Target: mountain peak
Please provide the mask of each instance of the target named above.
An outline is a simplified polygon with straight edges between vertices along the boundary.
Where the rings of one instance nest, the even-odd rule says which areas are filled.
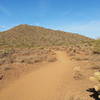
[[[44,28],[42,27],[29,25],[25,24],[20,24],[22,25],[19,25],[7,31],[3,32],[0,33],[0,44],[5,44],[11,46],[17,46],[15,47],[23,46],[27,47],[30,46],[30,47],[37,46],[61,46],[74,45],[78,44],[85,43],[90,40],[91,40],[90,38],[77,34],[61,31],[57,31],[49,29]]]

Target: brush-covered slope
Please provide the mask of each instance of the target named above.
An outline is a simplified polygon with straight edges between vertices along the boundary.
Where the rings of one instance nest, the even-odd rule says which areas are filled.
[[[42,28],[43,27],[32,26],[24,24],[17,26],[7,31],[1,32],[0,33],[0,44],[1,46],[4,45],[18,47],[27,47],[42,46],[64,46],[76,44],[86,43],[91,40],[91,39],[84,36],[82,36],[80,35],[67,32],[60,31]]]

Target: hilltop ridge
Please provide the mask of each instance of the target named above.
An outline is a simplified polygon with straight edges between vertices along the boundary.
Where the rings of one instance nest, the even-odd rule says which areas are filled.
[[[35,26],[24,24],[20,24],[22,25],[19,25],[8,30],[3,32],[0,32],[0,45],[4,45],[18,47],[27,47],[42,46],[63,46],[72,45],[84,43],[88,43],[86,42],[92,40],[92,39],[78,34],[67,32],[57,30],[47,29],[39,26]]]

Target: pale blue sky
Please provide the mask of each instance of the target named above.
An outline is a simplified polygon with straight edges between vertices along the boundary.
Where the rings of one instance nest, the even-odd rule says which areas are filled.
[[[17,25],[22,24],[28,24],[40,26],[59,30],[63,30],[69,32],[77,33],[88,36],[94,38],[99,38],[100,36],[100,27],[99,29],[100,23],[100,0],[0,0],[0,31],[6,30]]]

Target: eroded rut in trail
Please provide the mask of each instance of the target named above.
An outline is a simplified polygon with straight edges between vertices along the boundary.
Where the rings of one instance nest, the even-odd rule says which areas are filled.
[[[29,74],[23,77],[18,80],[17,80],[11,84],[6,88],[1,91],[0,96],[0,100],[64,100],[65,91],[64,90],[66,85],[70,84],[69,81],[72,77],[72,67],[73,67],[71,62],[69,58],[66,54],[66,52],[61,51],[57,51],[56,54],[58,61],[56,62],[46,64],[41,68],[32,72]],[[68,84],[66,84],[65,80],[66,80]]]

